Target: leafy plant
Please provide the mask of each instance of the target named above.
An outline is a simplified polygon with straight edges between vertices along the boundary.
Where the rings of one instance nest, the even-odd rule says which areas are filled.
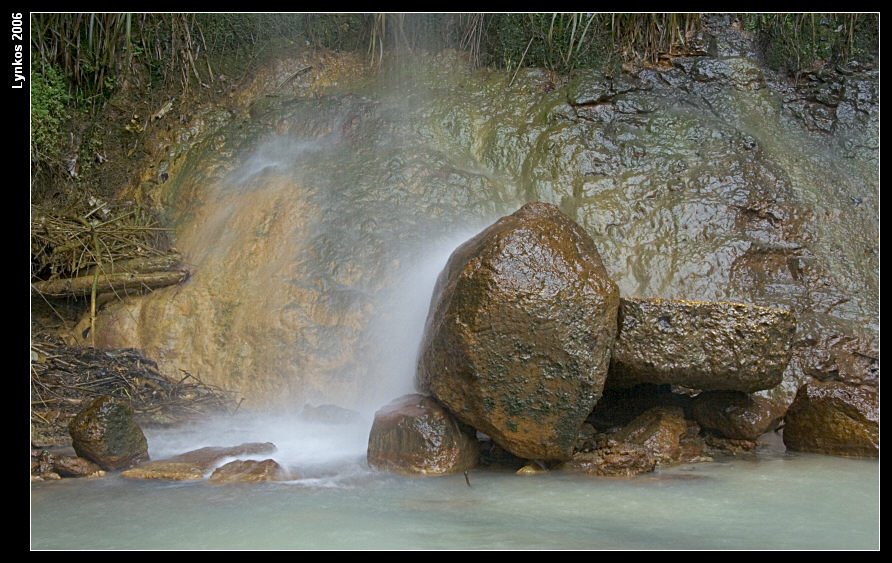
[[[32,67],[31,84],[31,153],[32,163],[38,166],[44,166],[61,163],[63,144],[63,125],[68,113],[67,106],[71,99],[61,72],[53,66],[42,69]]]

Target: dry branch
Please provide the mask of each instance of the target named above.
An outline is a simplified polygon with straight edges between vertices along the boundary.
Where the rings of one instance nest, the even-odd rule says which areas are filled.
[[[175,267],[181,262],[182,258],[180,254],[176,253],[171,253],[163,256],[140,258],[136,258],[125,260],[119,260],[114,262],[102,264],[99,268],[100,273],[108,275],[118,273],[144,273],[164,271]],[[92,276],[98,268],[94,266],[89,269],[86,275]]]
[[[140,292],[146,289],[154,289],[180,283],[187,278],[188,272],[176,270],[178,271],[139,273],[119,273],[103,275],[99,274],[96,289],[98,293],[123,293]],[[91,275],[72,278],[35,282],[31,286],[42,294],[51,296],[84,295],[92,290],[96,276]]]

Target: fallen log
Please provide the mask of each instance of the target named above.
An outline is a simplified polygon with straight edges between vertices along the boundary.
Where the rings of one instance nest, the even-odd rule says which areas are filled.
[[[177,253],[172,253],[161,256],[143,257],[124,260],[120,260],[113,262],[104,262],[99,270],[100,275],[107,275],[119,273],[144,273],[165,271],[175,267],[181,262],[182,256]],[[94,266],[87,270],[86,276],[93,276],[96,272],[98,266]]]
[[[188,271],[171,271],[140,273],[117,273],[98,276],[97,293],[137,293],[147,289],[154,289],[180,283],[188,277]],[[32,287],[43,295],[54,296],[84,295],[89,293],[93,286],[95,275],[88,275],[71,278],[36,282],[32,283]]]

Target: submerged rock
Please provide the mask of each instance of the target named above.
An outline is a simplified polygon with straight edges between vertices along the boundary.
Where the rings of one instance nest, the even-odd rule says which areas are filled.
[[[226,464],[216,469],[209,479],[209,483],[216,484],[251,482],[278,481],[288,480],[291,476],[276,462],[270,458],[262,461],[244,460],[237,460]]]
[[[514,455],[530,459],[569,459],[578,430],[601,394],[616,331],[616,314],[619,298],[617,285],[609,278],[590,236],[552,204],[532,203],[495,223],[454,251],[436,284],[425,330],[416,377],[417,388],[432,394],[463,422],[483,432]]]
[[[693,413],[696,420],[703,428],[715,431],[729,439],[754,441],[764,433],[775,429],[786,413],[783,405],[764,397],[731,391],[709,391],[699,394],[694,401]]]
[[[374,422],[370,432],[367,459],[370,466],[376,469],[412,475],[443,475],[465,471],[476,466],[479,454],[477,441],[461,429],[459,425],[451,415],[431,398],[415,394],[400,397],[376,412]]]
[[[262,455],[272,453],[276,451],[275,445],[271,443],[245,443],[240,445],[231,447],[207,447],[193,450],[177,456],[147,463],[123,472],[122,477],[134,479],[152,479],[181,481],[186,480],[200,480],[221,461],[226,458],[248,455]]]
[[[363,419],[361,414],[355,411],[334,405],[330,404],[325,404],[317,406],[306,404],[301,413],[301,418],[306,421],[330,424],[353,424],[361,422]]]
[[[94,462],[104,469],[109,470],[125,469],[149,459],[146,440],[142,431],[135,421],[132,407],[106,395],[93,401],[73,418],[69,425],[69,432],[72,438],[72,445],[79,456]]]
[[[791,450],[855,457],[879,457],[879,411],[878,394],[873,389],[836,382],[824,382],[812,381],[801,387],[786,414],[783,436],[784,444]]]
[[[796,320],[793,314],[783,310],[738,304],[656,299],[621,299],[619,311],[619,325],[610,372],[610,385],[627,387],[643,383],[672,384],[701,390],[733,390],[750,392],[776,387],[780,382],[791,356],[791,341],[796,329]]]

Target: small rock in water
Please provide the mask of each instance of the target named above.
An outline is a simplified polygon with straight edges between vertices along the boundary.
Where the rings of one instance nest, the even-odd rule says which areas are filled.
[[[130,406],[106,395],[95,400],[76,415],[69,425],[69,432],[72,438],[72,445],[79,456],[94,462],[104,469],[113,470],[128,468],[149,459],[146,438],[134,420],[134,413]]]
[[[376,412],[375,419],[370,433],[367,457],[370,466],[377,469],[412,475],[443,475],[463,472],[477,466],[479,449],[476,439],[467,434],[447,411],[431,398],[413,393],[395,400]]]
[[[209,483],[214,484],[273,481],[283,481],[294,477],[289,475],[278,463],[271,459],[261,461],[245,460],[237,460],[226,464],[216,469],[209,479]]]
[[[572,459],[563,463],[559,466],[559,470],[580,473],[593,476],[618,477],[629,478],[644,473],[651,472],[655,469],[657,461],[644,447],[628,444],[618,444],[608,449],[603,449],[592,452],[581,452],[574,455]]]
[[[874,389],[838,382],[811,381],[801,387],[786,414],[783,438],[785,445],[792,450],[856,457],[879,457],[879,410],[878,395]]]
[[[735,391],[707,391],[698,395],[694,401],[693,413],[696,420],[703,428],[716,431],[727,438],[753,441],[763,434],[776,428],[783,417],[785,410],[784,406],[767,398]]]

